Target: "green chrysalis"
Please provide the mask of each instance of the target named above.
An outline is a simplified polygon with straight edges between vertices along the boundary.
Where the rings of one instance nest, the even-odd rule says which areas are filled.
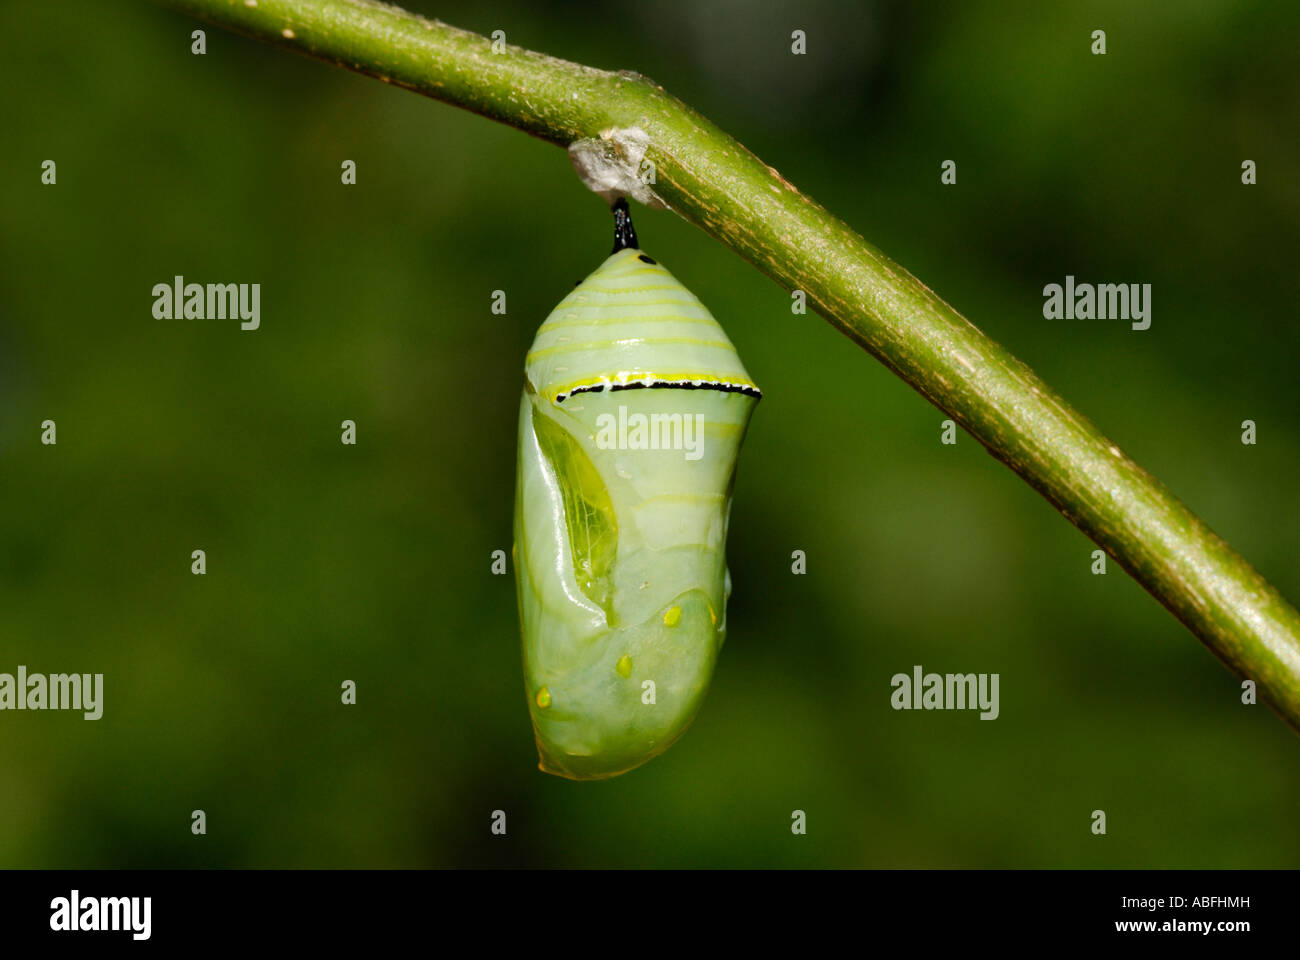
[[[615,203],[615,246],[612,255],[563,299],[541,326],[526,360],[520,415],[515,530],[515,553],[526,693],[543,771],[576,780],[608,778],[633,769],[667,749],[685,730],[700,707],[725,635],[725,605],[731,590],[724,552],[736,458],[759,393],[733,346],[710,312],[663,267],[639,250],[625,200]]]

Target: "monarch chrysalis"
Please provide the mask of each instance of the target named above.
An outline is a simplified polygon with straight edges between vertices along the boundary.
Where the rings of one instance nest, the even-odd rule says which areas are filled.
[[[639,250],[625,199],[615,203],[615,245],[612,255],[564,298],[543,323],[526,358],[519,433],[515,552],[526,690],[542,771],[573,779],[600,779],[624,773],[665,751],[686,729],[702,703],[725,632],[725,607],[731,588],[724,553],[736,461],[752,410],[761,396],[727,337],[710,312],[663,267]]]

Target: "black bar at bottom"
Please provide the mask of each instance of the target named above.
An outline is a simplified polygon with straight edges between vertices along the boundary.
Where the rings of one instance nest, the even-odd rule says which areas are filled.
[[[900,942],[927,950],[936,946],[1030,945],[1054,942],[1184,947],[1194,941],[1228,948],[1266,945],[1292,929],[1297,874],[1291,871],[403,871],[244,871],[0,871],[0,936],[7,947],[21,943],[82,949],[152,943],[178,947],[278,943],[334,949],[348,943],[380,945],[416,938],[429,946],[478,945],[497,948],[514,939],[539,958],[553,951],[636,943],[675,949],[708,934],[733,941],[767,937],[778,930],[822,941],[840,931],[865,949]]]

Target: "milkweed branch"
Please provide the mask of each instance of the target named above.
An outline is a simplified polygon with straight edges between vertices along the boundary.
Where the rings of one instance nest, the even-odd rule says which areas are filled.
[[[619,130],[636,136],[605,139],[611,159],[640,164],[640,149],[656,171],[652,195],[788,288],[802,290],[818,312],[962,426],[1100,546],[1235,672],[1257,682],[1261,696],[1300,731],[1300,612],[1157,480],[1141,468],[1021,363],[912,276],[705,118],[638,74],[602,71],[498,43],[477,35],[368,0],[162,0],[166,4],[229,28],[469,110],[564,147]]]

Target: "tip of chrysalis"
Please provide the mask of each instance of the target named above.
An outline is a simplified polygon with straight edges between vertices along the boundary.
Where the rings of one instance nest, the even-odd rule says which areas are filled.
[[[612,253],[625,249],[639,249],[639,244],[631,218],[628,203],[626,197],[619,197],[612,206],[615,224],[615,240]]]

